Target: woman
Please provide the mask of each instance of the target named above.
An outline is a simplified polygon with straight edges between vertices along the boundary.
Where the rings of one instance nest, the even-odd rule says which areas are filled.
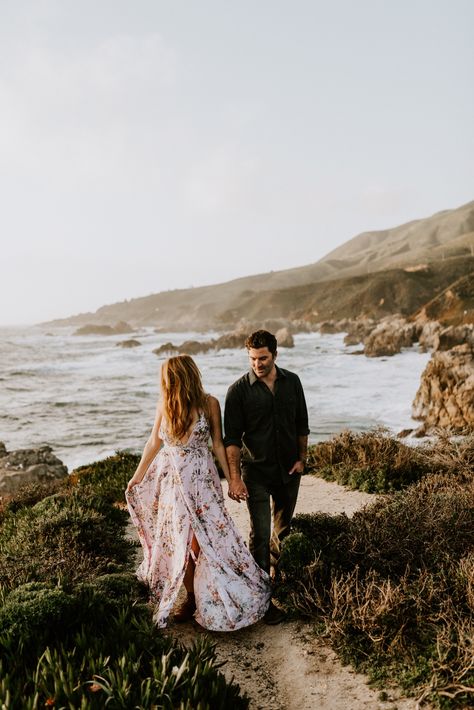
[[[166,360],[161,369],[161,385],[162,401],[158,404],[154,426],[136,471],[128,485],[126,495],[129,510],[143,547],[144,559],[137,572],[138,577],[148,584],[156,607],[153,619],[159,627],[165,627],[183,581],[187,592],[187,599],[175,617],[179,622],[190,619],[193,615],[202,626],[210,630],[231,631],[251,624],[263,617],[268,607],[271,593],[269,577],[255,562],[225,507],[221,484],[208,444],[211,436],[213,450],[232,489],[222,436],[220,407],[217,399],[204,393],[199,370],[190,356],[180,355]]]

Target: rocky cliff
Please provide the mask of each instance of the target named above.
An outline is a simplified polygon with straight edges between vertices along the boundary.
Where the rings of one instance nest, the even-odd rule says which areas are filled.
[[[413,417],[423,422],[418,434],[434,433],[439,428],[453,434],[458,434],[474,431],[474,346],[467,343],[448,350],[434,353],[422,375],[421,383],[414,400],[412,412]]]

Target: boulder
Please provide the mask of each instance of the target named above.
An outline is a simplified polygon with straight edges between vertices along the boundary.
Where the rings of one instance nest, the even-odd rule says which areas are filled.
[[[87,324],[77,329],[74,333],[74,335],[111,335],[124,334],[134,332],[134,330],[130,325],[123,321],[119,321],[114,326],[102,324]]]
[[[214,347],[219,350],[222,349],[240,349],[245,346],[245,342],[247,338],[251,331],[243,330],[237,330],[224,334],[216,339],[214,342]]]
[[[8,452],[3,444],[0,444],[0,496],[7,495],[14,495],[22,486],[67,476],[67,467],[53,454],[51,446],[44,446],[34,449],[24,449]]]
[[[408,323],[404,318],[396,317],[382,320],[364,340],[364,353],[369,357],[391,356],[400,352],[403,347],[411,347],[418,339],[421,328],[417,323]]]
[[[322,334],[334,334],[340,332],[337,323],[332,320],[324,321],[319,324],[319,332]]]
[[[175,353],[179,351],[179,348],[172,343],[168,342],[151,351],[155,354],[159,356],[165,354],[170,353]]]
[[[420,386],[416,394],[412,407],[412,415],[414,419],[421,420],[423,424],[416,434],[423,435],[441,429],[451,434],[470,432],[474,431],[474,347],[466,343],[445,351],[438,351],[433,354],[422,375]]]
[[[357,345],[361,342],[363,338],[359,334],[355,333],[348,333],[344,338],[344,344],[347,346]]]
[[[124,321],[118,321],[113,328],[115,334],[125,334],[134,332],[134,328]]]
[[[115,332],[112,326],[108,325],[103,325],[87,324],[75,330],[74,335],[80,336],[85,335],[114,335]]]
[[[201,342],[193,340],[189,340],[182,343],[179,347],[179,352],[184,353],[189,355],[193,355],[201,353],[205,353],[214,348],[214,340]]]
[[[375,320],[367,318],[363,318],[358,320],[351,320],[347,321],[345,330],[347,334],[344,339],[344,345],[356,345],[363,342],[375,328],[378,324]]]
[[[418,324],[421,325],[421,331],[419,337],[419,346],[421,351],[425,352],[432,349],[436,349],[438,342],[438,338],[441,328],[441,324],[437,321],[423,321],[417,320]]]
[[[293,336],[289,330],[289,329],[285,327],[278,330],[275,335],[277,341],[278,347],[293,348],[294,346],[294,340]]]
[[[170,342],[168,342],[153,350],[153,353],[159,356],[166,354],[171,356],[178,353],[192,355],[206,352],[215,347],[213,340],[203,342],[192,340],[188,340],[179,345],[175,345]]]
[[[128,348],[132,348],[137,347],[141,345],[141,342],[134,339],[130,339],[122,341],[121,341],[116,344],[117,347]]]

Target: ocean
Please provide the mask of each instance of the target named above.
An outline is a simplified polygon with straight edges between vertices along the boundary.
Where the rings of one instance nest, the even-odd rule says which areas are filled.
[[[9,451],[48,444],[69,469],[106,457],[119,449],[142,450],[151,429],[158,395],[159,369],[163,358],[152,353],[153,349],[168,341],[178,344],[188,339],[203,340],[215,337],[216,333],[156,333],[149,328],[129,336],[75,336],[73,328],[47,330],[39,326],[27,328],[0,327],[0,437]],[[344,347],[342,334],[328,335],[307,333],[296,335],[294,349],[280,348],[277,362],[282,367],[296,372],[302,381],[308,405],[312,443],[327,439],[346,428],[360,433],[382,425],[392,433],[419,425],[411,419],[411,404],[419,384],[421,374],[430,356],[413,348],[389,358],[370,358],[354,354],[361,346]],[[246,350],[213,351],[194,357],[202,373],[205,389],[215,395],[223,408],[227,387],[248,369]],[[132,349],[117,348],[117,343],[129,337],[139,340],[143,345]]]

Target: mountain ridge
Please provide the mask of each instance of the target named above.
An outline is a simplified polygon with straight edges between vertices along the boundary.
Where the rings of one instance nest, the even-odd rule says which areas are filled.
[[[344,291],[343,280],[372,275],[378,289],[384,278],[379,275],[385,273],[385,279],[408,281],[403,275],[406,269],[423,267],[433,263],[439,263],[435,270],[440,279],[439,290],[430,292],[427,302],[449,285],[440,275],[443,270],[442,263],[450,264],[458,259],[470,261],[474,254],[474,200],[454,209],[440,211],[429,217],[415,220],[388,229],[361,233],[330,252],[319,261],[299,267],[242,277],[218,284],[161,292],[100,307],[97,311],[49,321],[47,325],[113,324],[123,320],[136,327],[148,325],[171,330],[205,330],[226,324],[225,314],[241,312],[237,305],[246,303],[249,309],[254,311],[254,304],[267,304],[267,318],[276,317],[275,302],[281,303],[281,311],[285,310],[282,299],[293,300],[298,297],[290,292],[301,287],[313,288],[324,297],[325,291],[331,292],[333,301],[337,301],[337,289]],[[454,269],[458,279],[469,272]],[[331,310],[338,313],[342,310],[336,303]],[[445,266],[446,273],[450,272],[451,266]],[[377,312],[376,303],[370,309]],[[263,310],[257,308],[263,318]],[[345,299],[340,295],[341,305]]]

